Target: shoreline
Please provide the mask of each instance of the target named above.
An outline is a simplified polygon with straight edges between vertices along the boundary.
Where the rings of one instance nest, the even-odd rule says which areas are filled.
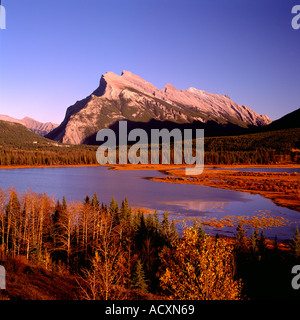
[[[41,165],[33,166],[0,166],[0,169],[19,169],[42,168],[94,167],[106,167],[110,170],[156,170],[164,173],[167,177],[156,178],[151,176],[147,179],[167,183],[191,184],[202,185],[218,188],[246,192],[254,194],[258,194],[273,201],[276,205],[288,208],[300,212],[299,174],[289,173],[253,172],[242,172],[237,169],[245,168],[300,168],[300,164],[264,165],[206,165],[202,174],[198,176],[185,176],[185,167],[193,167],[193,165],[174,165],[157,164],[153,165],[149,164],[140,164],[136,165],[130,164],[117,164],[113,165],[109,164],[102,165],[98,164],[75,164],[73,165]],[[286,187],[278,191],[278,183]],[[254,186],[249,186],[249,182],[253,182]],[[228,168],[237,170],[224,170]],[[265,189],[267,185],[269,189]]]
[[[244,172],[231,170],[229,171],[225,171],[220,168],[213,170],[204,171],[200,176],[186,176],[184,170],[165,170],[166,177],[152,178],[148,178],[150,180],[167,183],[192,184],[232,190],[246,192],[253,194],[258,194],[273,201],[276,205],[288,208],[300,212],[299,174],[295,173],[254,172]]]
[[[174,164],[137,164],[139,165],[131,164],[106,164],[102,165],[98,164],[72,164],[68,165],[17,165],[15,166],[11,165],[7,166],[3,165],[0,165],[0,169],[15,169],[38,168],[50,168],[63,167],[61,168],[70,167],[107,167],[111,170],[162,170],[179,169],[187,167],[194,167],[194,165]],[[274,164],[268,165],[246,164],[238,164],[226,165],[220,164],[222,165],[204,165],[204,173],[206,168],[209,169],[215,169],[219,171],[223,169],[229,169],[254,168],[300,168],[300,164]]]
[[[72,165],[22,165],[24,166],[20,165],[12,166],[11,165],[7,166],[0,166],[0,170],[3,169],[24,169],[43,168],[58,168],[77,167],[87,167],[108,166],[108,165],[90,164],[76,164]]]

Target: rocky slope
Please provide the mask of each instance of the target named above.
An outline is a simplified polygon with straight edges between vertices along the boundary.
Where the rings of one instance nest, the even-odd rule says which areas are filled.
[[[58,124],[54,124],[50,122],[42,123],[38,121],[28,117],[26,117],[22,119],[17,119],[10,117],[6,115],[0,115],[0,120],[5,121],[17,123],[21,124],[28,128],[29,130],[42,136],[44,136],[50,132],[58,126]]]
[[[250,126],[263,126],[268,124],[272,121],[265,115],[260,115],[244,105],[239,105],[231,100],[227,95],[213,94],[192,87],[186,90],[178,90],[169,83],[161,90],[138,76],[123,70],[121,77],[111,72],[102,75],[99,86],[91,95],[69,107],[64,120],[59,126],[46,136],[51,139],[66,143],[77,144],[86,143],[95,144],[95,135],[100,129],[110,127],[120,120],[126,119],[131,123],[139,124],[137,128],[147,123],[155,123],[156,126],[167,127],[171,124],[181,126],[192,124],[197,127],[206,129],[213,128],[246,128]]]

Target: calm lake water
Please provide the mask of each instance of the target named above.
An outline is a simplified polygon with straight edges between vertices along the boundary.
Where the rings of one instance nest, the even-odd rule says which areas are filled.
[[[20,194],[29,189],[38,193],[46,193],[60,199],[65,195],[67,200],[76,200],[83,201],[86,195],[92,196],[96,191],[99,201],[109,204],[113,195],[119,203],[127,196],[129,202],[132,207],[138,207],[156,210],[161,214],[167,209],[171,218],[195,218],[200,217],[215,218],[221,218],[225,216],[254,216],[265,214],[288,219],[290,223],[288,226],[273,228],[269,230],[264,230],[266,236],[271,237],[277,235],[278,239],[284,239],[291,238],[295,232],[296,225],[300,225],[300,213],[289,209],[276,206],[273,202],[258,195],[197,185],[163,183],[142,179],[148,177],[159,177],[164,175],[160,172],[152,170],[139,170],[125,171],[110,170],[106,167],[70,167],[66,168],[42,168],[0,169],[0,188],[14,186]],[[207,229],[208,233],[221,233],[231,235],[235,232],[235,228]],[[179,232],[182,226],[178,225]],[[249,228],[248,233],[253,231]]]

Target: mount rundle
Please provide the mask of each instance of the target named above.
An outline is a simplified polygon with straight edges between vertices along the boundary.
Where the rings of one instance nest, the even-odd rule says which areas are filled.
[[[243,129],[253,126],[260,127],[268,124],[272,121],[265,115],[260,115],[246,106],[235,103],[226,95],[212,94],[192,87],[186,90],[179,90],[169,84],[160,90],[150,83],[128,71],[123,71],[120,77],[110,71],[102,75],[99,86],[91,95],[77,102],[68,108],[64,120],[60,125],[46,136],[57,141],[72,144],[95,144],[96,133],[103,128],[113,127],[120,120],[127,120],[132,126],[139,127],[150,125],[157,128],[172,127],[188,127],[205,128],[205,134],[228,130]]]

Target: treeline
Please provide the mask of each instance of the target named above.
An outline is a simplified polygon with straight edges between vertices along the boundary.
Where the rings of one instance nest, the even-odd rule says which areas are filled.
[[[204,163],[207,164],[271,164],[281,162],[281,157],[278,157],[274,150],[259,149],[254,151],[228,151],[224,150],[216,151],[206,151],[204,155]],[[288,162],[294,162],[295,159],[289,155],[288,157],[284,158]]]
[[[204,164],[265,164],[288,163],[300,163],[300,129],[286,129],[283,130],[250,134],[240,136],[212,137],[205,138],[204,145]],[[25,165],[41,165],[45,166],[50,165],[76,165],[97,164],[96,154],[97,146],[85,146],[61,145],[58,147],[48,144],[39,144],[22,147],[17,148],[5,147],[0,148],[0,165],[4,166]],[[170,164],[174,163],[174,153],[171,141]],[[148,163],[151,163],[150,145],[149,147],[148,158]],[[161,162],[161,151],[162,147],[160,144],[160,164]],[[182,162],[184,165],[184,154],[182,154]]]
[[[291,287],[291,267],[300,262],[300,236],[298,230],[287,249],[281,250],[276,240],[273,243],[264,238],[263,232],[254,231],[251,238],[247,238],[242,223],[238,225],[235,239],[206,236],[201,223],[185,229],[182,237],[178,236],[174,221],[170,221],[166,212],[160,220],[157,213],[145,215],[141,210],[133,211],[125,198],[120,206],[113,198],[109,205],[100,203],[95,193],[91,199],[88,195],[82,202],[67,203],[64,196],[62,202],[31,192],[20,195],[13,190],[0,190],[0,262],[5,265],[5,260],[24,256],[30,261],[55,272],[63,272],[76,276],[78,297],[84,299],[145,299],[153,297],[183,299],[223,299],[264,298],[293,296],[295,292]]]
[[[300,163],[300,128],[295,129],[289,129],[251,134],[238,136],[218,137],[213,137],[205,138],[205,164],[272,164],[285,162]]]
[[[0,166],[31,166],[72,165],[83,165],[98,164],[96,157],[96,150],[90,151],[91,150],[49,151],[7,150],[2,150],[0,153]],[[291,152],[284,154],[278,154],[273,150],[260,149],[253,151],[228,151],[224,150],[218,151],[205,151],[204,156],[204,164],[265,164],[288,163],[300,163],[300,157],[298,152]],[[170,162],[173,163],[173,156],[171,152]],[[151,158],[149,155],[149,163],[151,163]]]
[[[279,154],[283,154],[292,150],[293,149],[300,149],[300,128],[295,128],[291,129],[286,129],[274,131],[264,132],[234,136],[207,137],[205,140],[205,150],[210,151],[254,151],[259,149],[272,150]]]
[[[45,166],[52,165],[78,165],[97,164],[96,155],[96,151],[92,150],[75,150],[71,148],[70,150],[54,150],[50,151],[40,150],[36,151],[28,150],[0,150],[0,165],[5,166],[34,166],[41,165]]]

